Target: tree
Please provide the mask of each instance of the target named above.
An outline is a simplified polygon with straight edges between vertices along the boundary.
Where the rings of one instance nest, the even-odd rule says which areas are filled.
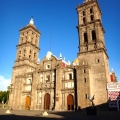
[[[8,95],[8,91],[0,91],[0,102],[1,104],[3,100],[5,104],[6,103]]]

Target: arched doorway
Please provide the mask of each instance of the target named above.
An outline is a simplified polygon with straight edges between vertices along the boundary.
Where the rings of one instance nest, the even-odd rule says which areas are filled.
[[[45,110],[49,110],[50,108],[50,96],[47,92],[44,97],[44,108]]]
[[[69,94],[67,97],[67,110],[74,110],[74,103],[73,96]]]
[[[26,96],[25,109],[28,110],[30,109],[30,105],[31,99],[30,101],[30,96]]]

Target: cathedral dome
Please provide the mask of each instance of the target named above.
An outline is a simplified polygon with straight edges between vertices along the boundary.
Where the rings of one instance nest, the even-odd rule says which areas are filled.
[[[78,58],[74,59],[72,63],[74,64],[72,65],[78,65],[79,63]]]

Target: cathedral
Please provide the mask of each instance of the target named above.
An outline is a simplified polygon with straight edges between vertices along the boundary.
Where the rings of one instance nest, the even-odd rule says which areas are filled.
[[[79,50],[77,54],[77,57],[71,64],[63,59],[61,53],[59,59],[49,51],[47,53],[44,58],[40,61],[38,61],[38,56],[40,48],[39,47],[39,41],[41,33],[36,27],[32,18],[30,21],[30,23],[20,30],[20,35],[19,42],[17,46],[17,50],[16,59],[14,63],[11,81],[10,91],[9,96],[9,100],[8,104],[10,108],[15,109],[38,110],[50,110],[54,109],[56,111],[76,110],[83,109],[92,105],[88,97],[94,97],[93,101],[95,106],[102,105],[108,101],[107,90],[107,84],[110,80],[109,71],[109,66],[108,59],[109,59],[105,45],[104,36],[104,29],[102,25],[101,18],[102,13],[101,12],[100,7],[97,0],[85,0],[84,3],[78,5],[76,8],[78,16],[78,23],[77,27],[79,39]]]

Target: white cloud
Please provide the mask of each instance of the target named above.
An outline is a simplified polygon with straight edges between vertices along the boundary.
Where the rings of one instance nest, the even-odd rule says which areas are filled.
[[[0,90],[4,91],[7,90],[7,87],[10,86],[11,81],[10,77],[9,79],[6,79],[4,76],[0,75]]]

